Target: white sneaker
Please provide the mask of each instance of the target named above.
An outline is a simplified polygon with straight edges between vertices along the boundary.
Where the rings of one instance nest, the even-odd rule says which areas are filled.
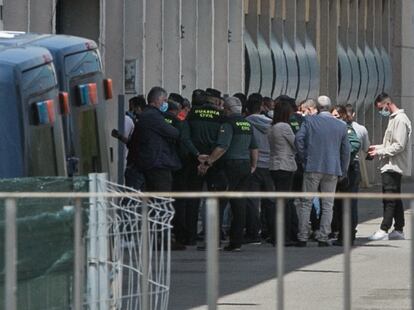
[[[372,241],[384,240],[388,240],[388,233],[380,229],[372,235],[367,238]]]
[[[405,238],[404,233],[396,230],[393,230],[389,235],[389,237],[388,235],[389,240],[405,240]]]

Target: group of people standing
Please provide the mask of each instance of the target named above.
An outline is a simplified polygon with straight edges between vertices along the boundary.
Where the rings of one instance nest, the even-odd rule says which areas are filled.
[[[387,94],[378,95],[374,105],[382,115],[389,116],[390,120],[382,145],[370,146],[367,129],[354,121],[353,105],[333,106],[328,96],[321,96],[316,100],[310,99],[297,104],[293,98],[282,95],[273,100],[256,93],[246,96],[240,93],[225,98],[215,89],[195,90],[190,101],[175,93],[168,94],[162,87],[153,87],[148,94],[146,104],[144,96],[132,97],[126,118],[133,119],[124,135],[120,135],[128,150],[125,177],[126,185],[142,191],[166,192],[175,191],[239,191],[324,192],[333,193],[337,191],[358,192],[360,180],[359,160],[364,160],[366,152],[369,157],[380,156],[384,192],[401,192],[401,175],[411,171],[411,124],[403,110],[399,109]],[[319,246],[342,245],[342,203],[332,198],[304,198],[288,200],[285,205],[285,245],[305,247],[310,237],[315,239]],[[229,241],[224,250],[238,252],[244,243],[259,243],[264,239],[275,245],[275,200],[252,198],[248,199],[219,199],[221,241],[225,241],[228,233]],[[176,199],[174,203],[175,213],[173,221],[174,244],[172,249],[184,249],[197,244],[198,236],[201,199]],[[384,200],[384,220],[380,230],[371,236],[372,240],[403,238],[404,214],[401,200]],[[355,239],[357,221],[357,202],[355,198],[352,202],[352,240]],[[230,228],[228,232],[223,231],[223,220],[230,218]],[[394,218],[395,230],[387,235]],[[198,249],[204,249],[204,242],[199,242]]]

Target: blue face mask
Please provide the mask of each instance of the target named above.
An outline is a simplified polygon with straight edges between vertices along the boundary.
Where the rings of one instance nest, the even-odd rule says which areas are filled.
[[[388,109],[387,110],[385,106],[384,108],[382,108],[379,112],[380,115],[384,117],[389,117],[391,113],[390,112]]]
[[[167,112],[168,108],[168,103],[164,101],[161,105],[159,109],[160,111],[164,113]]]

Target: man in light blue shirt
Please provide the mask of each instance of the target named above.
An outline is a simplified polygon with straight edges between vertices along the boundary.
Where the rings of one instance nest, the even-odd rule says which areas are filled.
[[[317,192],[319,188],[323,192],[335,193],[338,177],[346,176],[350,158],[350,146],[347,134],[347,126],[344,122],[333,117],[329,111],[331,107],[331,100],[326,96],[320,96],[318,99],[319,115],[307,116],[296,136],[295,143],[299,157],[304,167],[303,192]],[[299,229],[297,246],[305,247],[309,236],[309,223],[312,204],[312,199],[308,198],[304,198],[298,206],[298,213]],[[320,234],[318,240],[319,246],[329,246],[328,236],[331,231],[331,225],[333,210],[334,197],[322,198],[322,213],[320,225]]]

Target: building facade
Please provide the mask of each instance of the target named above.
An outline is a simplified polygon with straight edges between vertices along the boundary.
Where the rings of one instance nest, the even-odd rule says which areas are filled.
[[[107,120],[109,129],[118,127],[120,104],[134,94],[145,93],[153,86],[161,85],[171,92],[177,92],[189,97],[194,89],[212,87],[228,94],[239,92],[258,92],[274,98],[281,94],[288,94],[299,101],[323,94],[330,96],[336,103],[352,103],[357,111],[357,120],[368,128],[372,144],[381,143],[383,131],[387,123],[373,109],[373,100],[380,91],[387,91],[406,111],[410,118],[414,120],[414,67],[414,0],[128,0],[120,1],[98,0],[0,0],[0,29],[46,33],[58,33],[82,36],[95,40],[99,45],[106,73],[114,82],[114,98],[110,104]],[[108,137],[111,157],[111,174],[115,180],[118,172],[118,142]],[[375,161],[366,164],[370,182],[379,182]]]

